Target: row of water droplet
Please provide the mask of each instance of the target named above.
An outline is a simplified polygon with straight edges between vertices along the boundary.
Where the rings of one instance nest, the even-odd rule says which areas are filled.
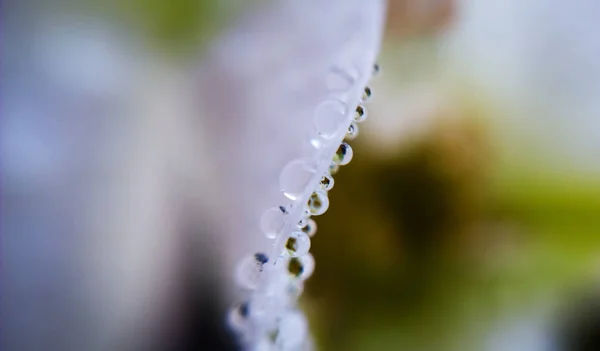
[[[232,307],[229,312],[228,324],[240,336],[242,344],[261,350],[286,350],[311,349],[306,318],[295,305],[303,289],[304,281],[312,275],[315,265],[314,257],[309,253],[311,242],[317,231],[317,225],[313,217],[325,213],[329,206],[328,192],[334,187],[334,177],[340,167],[346,165],[353,159],[353,149],[346,141],[352,140],[358,135],[359,125],[367,119],[367,111],[363,104],[371,99],[371,88],[365,87],[360,96],[360,103],[354,110],[353,114],[348,114],[348,106],[342,99],[332,98],[318,105],[315,111],[315,134],[310,142],[320,153],[316,160],[307,158],[293,160],[283,167],[279,181],[281,190],[290,203],[267,209],[260,219],[260,228],[266,237],[273,240],[273,249],[270,254],[256,253],[241,260],[236,267],[236,283],[246,293],[247,298]],[[351,87],[355,80],[352,75],[339,70],[333,70]],[[331,159],[331,152],[341,138],[345,139],[338,145]],[[379,66],[374,64],[373,75],[379,73]],[[312,185],[317,181],[317,186]]]

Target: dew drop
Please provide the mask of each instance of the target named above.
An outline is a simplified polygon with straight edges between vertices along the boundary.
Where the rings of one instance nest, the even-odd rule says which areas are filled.
[[[319,190],[313,193],[309,198],[307,203],[307,207],[312,215],[320,215],[326,212],[329,206],[329,200],[326,192]]]
[[[251,256],[246,257],[239,262],[237,266],[236,273],[236,281],[241,288],[249,290],[255,290],[258,286],[262,271],[263,271],[264,265],[268,260],[267,256],[259,252],[258,254]]]
[[[271,239],[276,238],[277,234],[282,230],[285,224],[284,218],[287,212],[283,212],[280,207],[274,207],[265,211],[262,216],[260,222],[260,230],[264,233],[266,237]]]
[[[354,122],[352,122],[349,127],[346,135],[345,140],[351,140],[355,139],[358,135],[359,129],[358,125]]]
[[[314,121],[317,132],[324,139],[332,139],[339,135],[345,131],[345,124],[347,120],[348,108],[346,104],[338,100],[330,100],[323,102],[316,108]]]
[[[315,163],[306,159],[296,159],[291,161],[283,168],[279,179],[280,183],[280,187],[286,197],[293,201],[297,200],[305,191],[310,182],[317,170]]]
[[[315,221],[314,220],[309,218],[306,222],[306,225],[301,228],[302,231],[310,237],[313,237],[316,233],[317,229],[317,225]]]
[[[313,256],[309,253],[303,256],[291,258],[288,263],[288,271],[292,277],[302,280],[305,280],[311,276],[314,270],[315,264]]]
[[[229,311],[228,316],[228,322],[230,327],[238,331],[242,331],[246,326],[249,315],[249,303],[245,302],[233,306]]]
[[[358,105],[355,111],[354,119],[354,122],[359,123],[364,122],[367,118],[368,116],[367,111],[365,107],[361,105]]]
[[[307,234],[301,231],[293,232],[287,239],[285,246],[285,248],[290,256],[295,257],[305,255],[309,251],[311,243],[310,244],[310,239]]]
[[[361,101],[364,102],[369,102],[372,96],[372,92],[369,86],[365,87],[365,88],[361,97]]]
[[[342,142],[338,148],[334,156],[333,162],[334,162],[339,165],[347,165],[352,159],[353,155],[353,151],[351,147],[348,143],[344,142]]]
[[[333,177],[329,174],[325,174],[321,179],[320,184],[321,189],[327,191],[331,190],[332,189],[334,185],[334,181]]]
[[[298,225],[298,227],[301,228],[305,227],[307,224],[307,222],[309,218],[305,217],[303,217],[299,220]]]

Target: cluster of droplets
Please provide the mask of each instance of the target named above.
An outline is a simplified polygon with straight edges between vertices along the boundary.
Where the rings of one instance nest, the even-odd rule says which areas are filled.
[[[309,142],[317,151],[317,157],[291,160],[280,172],[280,189],[290,203],[267,209],[260,219],[260,228],[266,237],[273,240],[271,253],[256,253],[241,260],[237,265],[236,280],[245,297],[229,310],[229,326],[238,333],[242,344],[249,350],[312,350],[306,319],[297,306],[297,300],[303,289],[304,281],[312,275],[315,265],[314,257],[310,254],[311,240],[317,232],[317,224],[312,217],[322,215],[330,207],[328,194],[334,186],[334,174],[353,159],[353,149],[347,142],[358,136],[359,124],[367,120],[367,111],[364,104],[371,100],[372,91],[368,86],[358,92],[360,96],[353,98],[343,92],[350,91],[357,81],[354,74],[338,68],[331,70],[337,86],[329,90],[342,92],[318,105],[315,111],[315,134]],[[352,111],[345,100],[360,101]],[[373,75],[379,73],[379,66],[374,64]]]

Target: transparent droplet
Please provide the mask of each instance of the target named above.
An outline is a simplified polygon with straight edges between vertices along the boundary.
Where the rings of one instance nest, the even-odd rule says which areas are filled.
[[[358,135],[359,129],[358,125],[354,122],[352,122],[349,127],[345,138],[347,140],[351,140],[355,139]]]
[[[286,313],[282,318],[279,324],[276,340],[276,343],[281,350],[296,350],[301,346],[308,335],[308,323],[306,318],[299,310],[293,310]]]
[[[280,187],[286,197],[294,201],[298,199],[303,194],[317,170],[315,163],[307,159],[297,159],[288,163],[283,169],[280,175]]]
[[[260,228],[263,233],[269,238],[276,238],[277,234],[281,232],[285,224],[284,218],[287,212],[287,210],[282,206],[278,207],[274,207],[265,211],[262,216],[260,222]]]
[[[303,217],[299,220],[298,225],[298,227],[301,228],[305,227],[307,224],[307,222],[309,218],[305,217]]]
[[[285,248],[290,256],[295,257],[305,255],[309,251],[311,243],[308,235],[301,231],[297,231],[299,232],[294,232],[288,237],[286,241]]]
[[[352,159],[353,155],[353,151],[351,147],[348,143],[344,142],[342,142],[338,148],[334,156],[333,161],[334,162],[339,165],[347,165]]]
[[[306,224],[301,228],[303,232],[309,236],[309,237],[313,237],[316,233],[317,230],[317,226],[316,222],[312,219],[307,219],[306,222]]]
[[[264,267],[265,263],[268,262],[268,257],[261,253],[257,253],[257,254],[250,256],[245,257],[238,263],[236,271],[236,281],[241,288],[251,290],[255,290],[259,283]]]
[[[334,185],[334,181],[333,177],[329,174],[325,174],[321,179],[320,184],[321,189],[327,191],[331,190],[332,189]]]
[[[373,66],[372,76],[378,76],[381,72],[381,68],[379,64],[377,63],[376,62]]]
[[[237,331],[241,331],[246,327],[249,315],[249,303],[245,302],[233,306],[229,311],[228,316],[228,322],[230,327]]]
[[[303,212],[302,217],[306,219],[310,218],[312,214],[311,213],[309,209],[305,208]]]
[[[329,100],[324,102],[323,102],[316,108],[314,121],[317,132],[324,139],[331,139],[345,132],[345,124],[347,120],[348,108],[346,104],[338,100]]]
[[[354,122],[359,123],[364,122],[367,118],[368,117],[366,108],[364,106],[360,105],[358,105],[355,111],[354,119]]]
[[[372,95],[372,93],[371,89],[367,86],[365,88],[361,97],[361,101],[363,102],[367,102],[371,99]]]
[[[329,206],[329,200],[326,192],[319,190],[313,193],[309,198],[307,203],[307,207],[312,215],[320,215],[326,212]]]
[[[330,165],[329,170],[329,174],[334,175],[339,171],[339,165],[337,163],[333,162]]]
[[[302,280],[305,280],[311,276],[314,270],[315,264],[313,256],[309,252],[306,255],[298,257],[294,257],[289,260],[288,265],[288,271],[292,277]]]

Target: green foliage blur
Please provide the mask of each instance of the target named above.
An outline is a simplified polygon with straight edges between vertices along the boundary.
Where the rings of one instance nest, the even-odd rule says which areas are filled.
[[[491,125],[476,112],[466,109],[460,118],[439,123],[422,137],[388,156],[379,156],[369,151],[369,146],[359,141],[353,143],[355,154],[350,168],[340,170],[330,196],[332,205],[327,214],[318,219],[319,229],[312,246],[318,267],[308,286],[304,302],[312,317],[313,327],[322,348],[326,350],[481,350],[491,329],[513,314],[533,306],[546,308],[561,305],[571,293],[585,287],[590,278],[595,253],[600,249],[600,181],[576,173],[558,174],[524,153],[519,157],[503,155],[501,142],[492,142]]]

